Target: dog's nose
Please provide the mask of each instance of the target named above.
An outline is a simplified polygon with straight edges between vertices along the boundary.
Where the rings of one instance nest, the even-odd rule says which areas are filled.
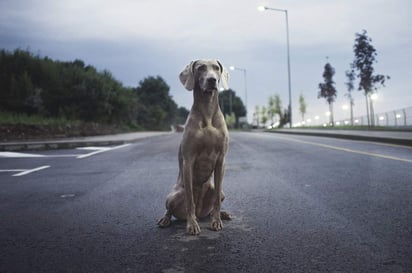
[[[216,78],[209,78],[208,77],[207,82],[209,85],[212,85],[216,84],[217,81]]]

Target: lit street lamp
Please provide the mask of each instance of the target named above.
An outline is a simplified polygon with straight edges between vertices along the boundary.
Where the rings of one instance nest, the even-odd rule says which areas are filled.
[[[244,81],[245,97],[245,103],[246,117],[247,120],[247,71],[246,69],[233,66],[230,66],[229,69],[233,71],[234,70],[238,70],[243,72],[244,77]]]
[[[288,111],[289,113],[289,120],[290,128],[292,128],[292,107],[291,88],[291,78],[290,59],[290,54],[289,35],[288,12],[288,11],[284,9],[282,9],[272,8],[264,6],[259,6],[258,9],[260,11],[270,10],[274,11],[283,12],[285,13],[286,25],[286,31],[287,51],[287,56],[288,76],[288,81],[289,101]]]

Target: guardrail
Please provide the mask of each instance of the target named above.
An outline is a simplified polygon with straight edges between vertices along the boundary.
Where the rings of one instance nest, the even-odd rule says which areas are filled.
[[[400,127],[412,126],[412,107],[407,107],[409,108],[404,108],[388,112],[380,113],[374,115],[374,125],[377,126]],[[356,117],[353,118],[353,126],[368,126],[368,119],[366,115],[362,116]],[[348,119],[336,121],[334,125],[338,126],[344,125],[348,126],[352,125],[349,117]]]

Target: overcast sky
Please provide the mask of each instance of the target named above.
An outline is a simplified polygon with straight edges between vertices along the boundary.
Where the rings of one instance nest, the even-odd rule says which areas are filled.
[[[285,13],[273,11],[258,12],[257,5],[263,5],[274,8],[287,9],[289,16],[293,113],[295,122],[301,119],[298,110],[298,96],[303,94],[308,105],[306,117],[311,118],[318,114],[324,120],[328,106],[324,99],[317,99],[318,85],[323,79],[322,75],[327,56],[336,73],[334,78],[339,97],[335,103],[335,119],[344,119],[350,115],[341,108],[346,103],[345,73],[353,59],[353,46],[356,33],[366,29],[378,54],[378,63],[374,65],[377,73],[391,76],[385,87],[378,91],[379,96],[375,104],[376,113],[412,106],[411,84],[412,74],[412,2],[408,0],[265,0],[210,0],[206,1],[186,0],[79,0],[62,1],[54,0],[0,0],[0,47],[12,50],[16,48],[28,49],[35,53],[62,61],[80,59],[100,70],[107,69],[126,86],[136,86],[144,77],[161,75],[171,88],[171,94],[179,106],[191,107],[192,95],[182,87],[177,77],[182,68],[192,60],[203,58],[219,59],[227,68],[233,65],[247,70],[247,101],[249,121],[256,105],[267,105],[269,95],[280,94],[285,109],[288,104]],[[230,85],[244,101],[245,93],[243,73],[239,71],[230,71]],[[355,91],[355,116],[365,115],[365,101],[362,92]]]

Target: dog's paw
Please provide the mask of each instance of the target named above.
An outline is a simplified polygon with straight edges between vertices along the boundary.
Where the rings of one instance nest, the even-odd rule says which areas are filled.
[[[187,223],[187,227],[186,229],[188,234],[193,235],[199,235],[200,233],[200,227],[198,223],[195,219],[191,220],[188,220]]]
[[[219,231],[223,229],[223,224],[221,219],[219,218],[213,218],[210,223],[209,228],[214,231]]]
[[[232,217],[230,213],[226,211],[221,211],[220,214],[221,219],[224,220],[232,220]]]
[[[158,224],[158,226],[162,228],[169,227],[171,225],[171,221],[170,217],[166,216],[163,217],[159,220],[157,224]]]

